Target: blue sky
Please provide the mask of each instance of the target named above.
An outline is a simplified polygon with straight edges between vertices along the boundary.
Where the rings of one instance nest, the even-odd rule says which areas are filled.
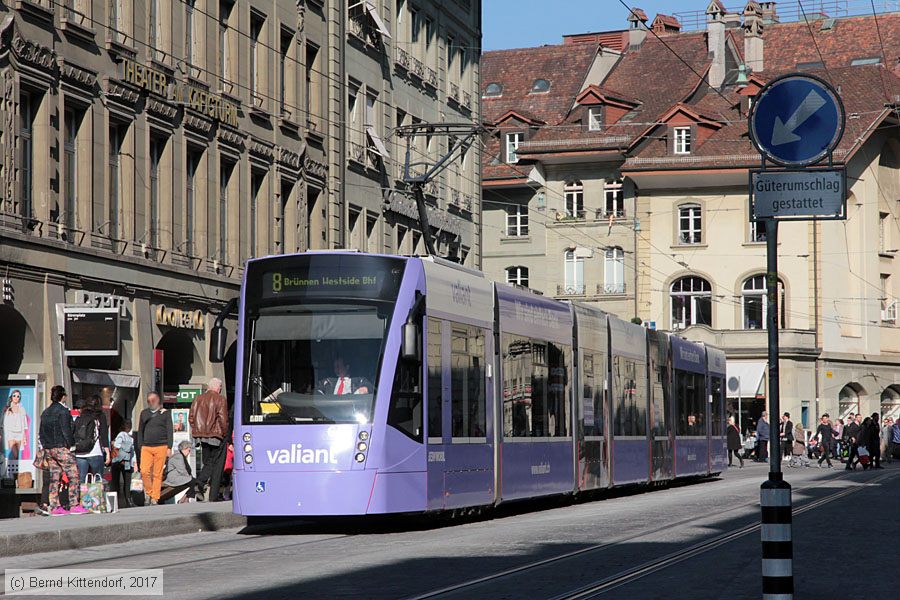
[[[560,43],[564,34],[578,33],[626,28],[628,12],[618,0],[482,0],[483,12],[483,47],[484,51],[508,48],[528,47]],[[657,12],[671,14],[675,12],[702,11],[706,9],[707,0],[624,0],[628,6],[643,8],[651,21]],[[725,2],[729,6],[736,2]]]

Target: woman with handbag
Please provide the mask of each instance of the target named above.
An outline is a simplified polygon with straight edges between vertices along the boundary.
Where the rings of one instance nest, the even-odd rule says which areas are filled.
[[[740,465],[739,469],[744,467],[744,461],[741,453],[742,445],[741,435],[733,416],[728,418],[727,423],[727,436],[728,466],[733,466],[733,456],[738,458]]]
[[[134,455],[134,442],[131,434],[132,422],[127,420],[123,422],[123,427],[113,442],[111,452],[112,456],[111,463],[113,489],[117,493],[121,506],[125,508],[131,507],[131,493],[132,463]]]
[[[102,404],[100,396],[94,395],[87,400],[75,422],[75,456],[79,474],[79,483],[85,483],[88,474],[103,475],[104,465],[110,465],[109,430],[107,420],[102,410]]]

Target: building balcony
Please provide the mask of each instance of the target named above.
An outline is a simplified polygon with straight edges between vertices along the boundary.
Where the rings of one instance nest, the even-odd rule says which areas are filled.
[[[602,221],[607,221],[612,218],[613,219],[623,219],[627,216],[624,209],[612,210],[601,209],[597,209],[595,213],[595,220]]]
[[[597,284],[597,296],[612,295],[622,295],[626,293],[626,283],[605,283],[603,284]]]
[[[410,70],[412,58],[410,54],[405,50],[403,48],[397,47],[396,51],[395,62],[397,65],[409,71]]]
[[[416,76],[419,80],[425,81],[426,77],[426,68],[424,64],[420,59],[412,58],[410,71],[412,75]]]
[[[436,70],[430,67],[426,67],[425,78],[425,83],[431,87],[436,89],[438,85],[438,74]]]
[[[460,89],[459,85],[451,82],[448,87],[448,99],[455,101],[457,103],[459,103],[461,99],[460,94]]]
[[[558,284],[556,295],[570,297],[580,296],[582,297],[586,295],[586,286],[583,284]]]
[[[461,102],[462,106],[468,109],[472,109],[472,104],[473,98],[472,94],[468,92],[462,92],[462,100]]]

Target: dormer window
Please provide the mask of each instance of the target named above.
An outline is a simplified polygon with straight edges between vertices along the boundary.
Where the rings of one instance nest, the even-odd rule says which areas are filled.
[[[602,108],[599,106],[592,106],[588,108],[588,127],[589,131],[601,131],[603,121],[602,118]]]
[[[519,146],[524,140],[524,132],[512,132],[506,134],[506,162],[510,164],[514,164],[518,162],[518,160],[516,152]]]
[[[544,93],[548,92],[551,86],[550,82],[545,79],[536,79],[533,83],[531,91],[533,93]]]
[[[690,154],[691,150],[692,134],[691,127],[687,126],[675,127],[673,133],[674,137],[673,150],[675,154]]]
[[[500,83],[492,82],[487,85],[484,92],[483,97],[488,98],[495,98],[501,96],[503,91],[503,87]]]

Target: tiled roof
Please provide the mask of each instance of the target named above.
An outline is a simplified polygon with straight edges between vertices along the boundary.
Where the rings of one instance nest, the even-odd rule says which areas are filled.
[[[481,79],[483,88],[492,83],[500,83],[503,87],[502,96],[495,98],[482,98],[483,119],[490,124],[511,112],[554,126],[564,122],[587,76],[588,71],[598,53],[598,46],[590,44],[569,44],[487,52],[482,56]],[[484,177],[488,179],[521,176],[522,169],[499,163],[501,147],[499,137],[495,135],[487,140],[487,159],[484,169]],[[547,93],[531,93],[533,82],[539,78],[547,79],[552,85]]]
[[[896,65],[896,58],[900,53],[900,13],[878,15],[878,28],[885,43],[885,52],[890,62],[887,69],[882,65],[850,66],[854,58],[878,57],[882,52],[874,17],[837,18],[831,30],[821,31],[821,22],[772,24],[764,30],[764,71],[753,75],[755,80],[767,81],[781,74],[797,71],[797,63],[812,63],[819,60],[810,32],[810,27],[828,68],[805,71],[831,81],[838,88],[848,116],[844,136],[834,156],[840,160],[849,153],[884,110],[884,105],[900,93],[900,70]],[[723,93],[728,102],[710,90],[690,103],[705,115],[720,113],[725,126],[710,135],[703,144],[695,145],[689,156],[668,155],[664,131],[660,128],[648,133],[648,139],[636,148],[625,162],[623,169],[652,169],[715,166],[755,166],[760,159],[747,134],[746,113],[739,113],[734,109],[740,102],[739,90],[730,88]]]
[[[819,62],[821,54],[828,69],[850,65],[853,59],[882,57],[881,39],[884,44],[884,53],[887,57],[887,66],[900,75],[897,59],[900,54],[900,12],[877,15],[877,21],[871,16],[850,17],[835,19],[830,29],[822,30],[823,20],[809,23],[786,23],[766,25],[763,35],[764,45],[764,72],[784,72],[794,69],[797,64]]]
[[[496,80],[504,84],[503,98],[483,100],[485,119],[493,120],[512,109],[544,122],[517,152],[525,160],[566,152],[605,151],[628,152],[624,169],[654,169],[714,166],[754,166],[760,159],[747,135],[746,95],[732,85],[718,93],[703,86],[696,73],[704,77],[710,66],[706,31],[666,34],[662,42],[649,34],[639,47],[625,49],[622,57],[603,81],[590,81],[604,96],[631,101],[637,106],[618,121],[598,131],[587,131],[581,121],[583,110],[571,111],[596,52],[574,44],[486,53],[482,71],[484,86]],[[846,130],[835,157],[844,157],[883,114],[885,102],[896,102],[900,89],[900,12],[877,15],[877,20],[871,16],[839,18],[822,30],[823,21],[767,24],[763,32],[764,70],[749,75],[756,86],[806,63],[804,70],[832,80],[839,89],[848,116]],[[721,125],[693,147],[689,156],[668,156],[666,129],[654,125],[681,103],[686,110]],[[521,177],[527,166],[486,165],[485,178]],[[547,95],[528,94],[534,78],[543,76],[555,83]],[[740,28],[728,29],[729,43],[742,59],[744,35]],[[851,65],[855,59],[868,59],[886,55],[887,65]],[[488,154],[497,157],[501,149],[498,136],[488,140]],[[822,53],[827,70],[813,65]]]

